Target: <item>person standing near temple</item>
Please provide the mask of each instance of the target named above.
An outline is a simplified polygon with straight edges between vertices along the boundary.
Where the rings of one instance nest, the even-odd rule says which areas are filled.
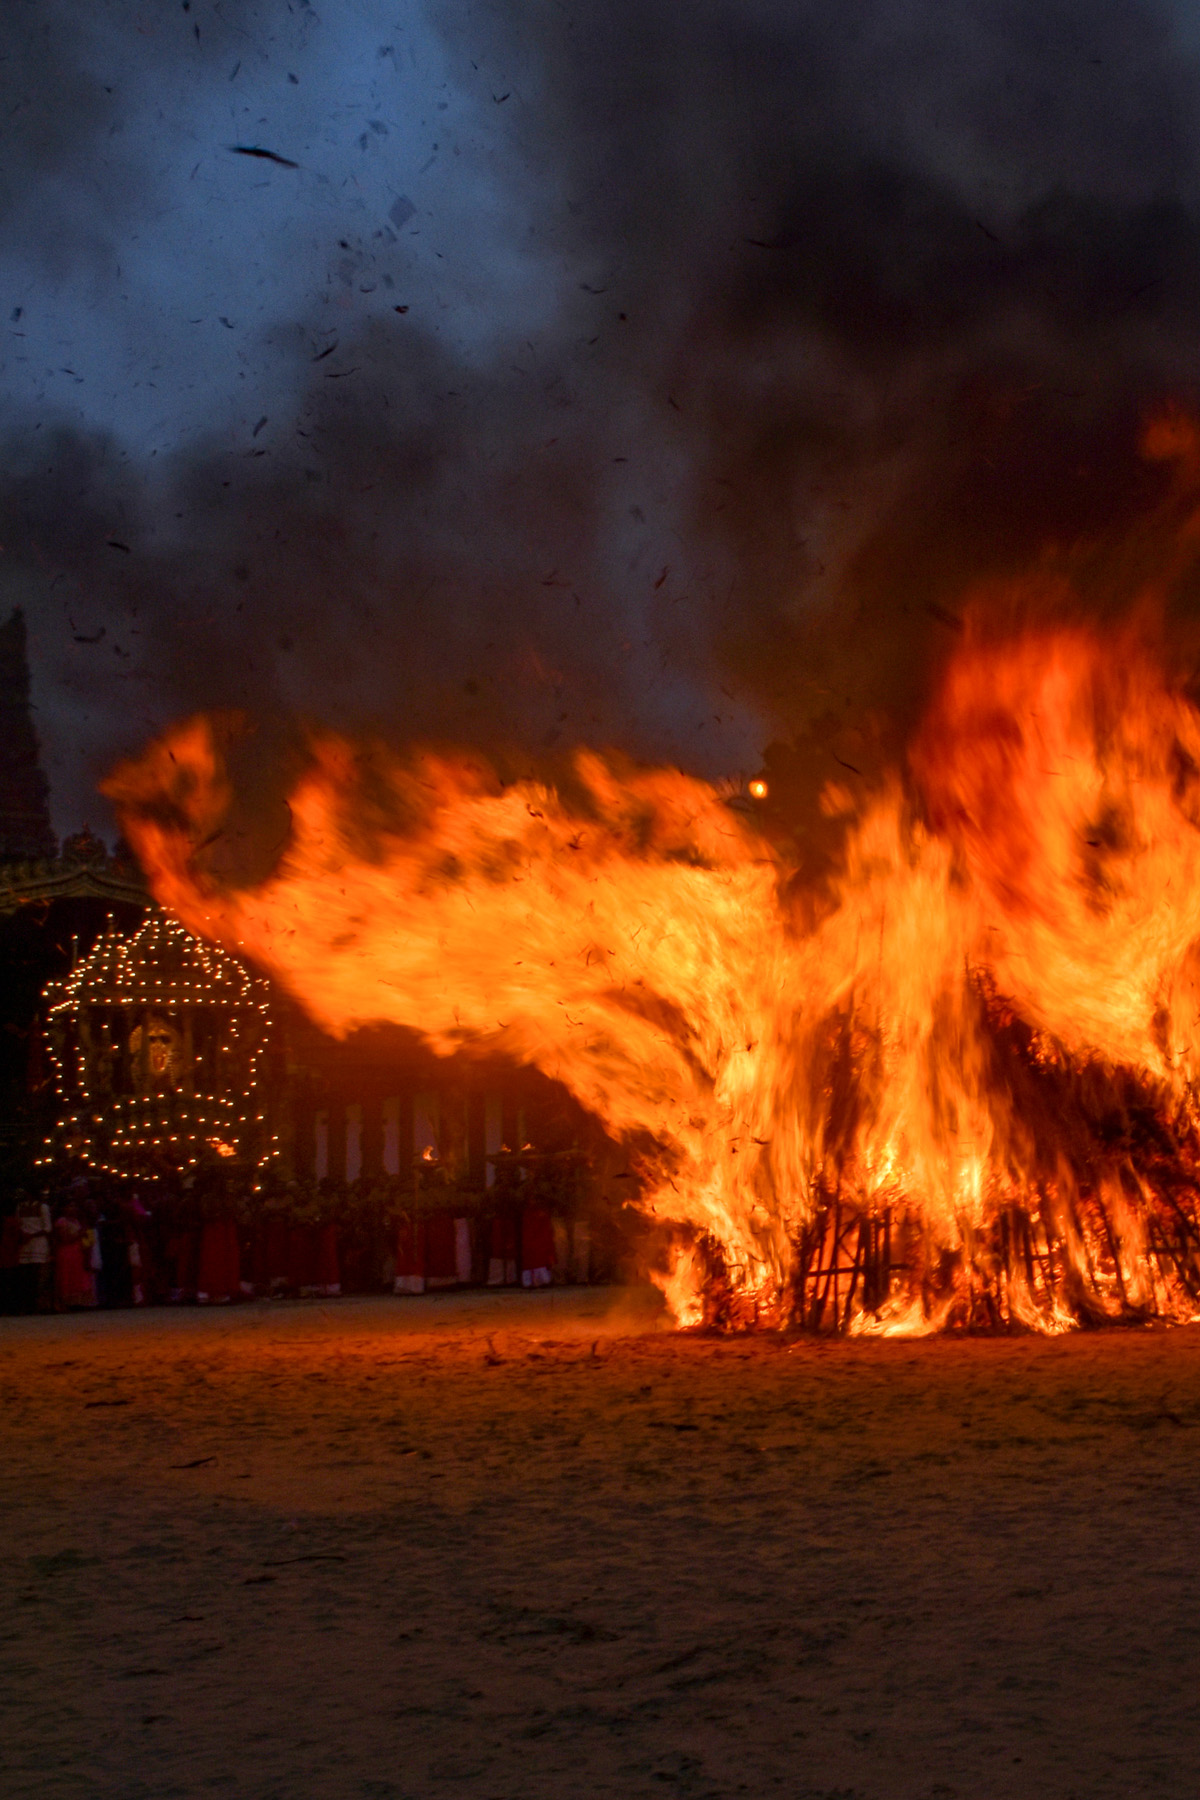
[[[103,1196],[97,1226],[101,1265],[99,1275],[100,1304],[107,1308],[123,1308],[133,1304],[132,1277],[129,1255],[129,1240],[123,1208],[117,1197],[110,1192]]]
[[[33,1312],[43,1310],[49,1301],[49,1279],[51,1271],[51,1218],[49,1208],[44,1201],[23,1192],[18,1195],[16,1212],[20,1233],[20,1246],[18,1262],[18,1311]]]
[[[149,1228],[151,1221],[151,1214],[144,1204],[139,1192],[135,1189],[123,1206],[128,1245],[127,1252],[131,1275],[131,1300],[136,1307],[147,1304],[153,1293],[153,1270],[151,1261]]]
[[[209,1178],[202,1195],[203,1217],[196,1280],[196,1298],[199,1304],[226,1303],[241,1298],[239,1236],[233,1197],[224,1178],[215,1171]]]
[[[90,1261],[90,1235],[86,1231],[77,1202],[70,1200],[54,1224],[54,1300],[56,1309],[63,1311],[96,1306],[95,1280],[85,1258],[85,1248]]]

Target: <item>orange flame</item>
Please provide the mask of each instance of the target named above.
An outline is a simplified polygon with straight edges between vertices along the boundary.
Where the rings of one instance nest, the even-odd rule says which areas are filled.
[[[669,770],[622,773],[589,751],[577,755],[572,793],[530,780],[506,787],[471,759],[365,763],[346,742],[324,739],[291,801],[294,835],[276,874],[256,889],[225,893],[197,872],[192,849],[210,835],[228,800],[212,729],[192,720],[106,784],[159,899],[193,930],[251,953],[333,1033],[386,1019],[413,1027],[442,1055],[470,1045],[506,1053],[565,1083],[614,1135],[638,1149],[645,1207],[672,1227],[671,1271],[661,1281],[680,1320],[795,1322],[823,1329],[923,1331],[954,1323],[1060,1330],[1084,1320],[1195,1315],[1200,1287],[1197,983],[1200,930],[1200,716],[1131,637],[1106,643],[1085,628],[1056,628],[997,643],[967,635],[912,751],[910,782],[896,772],[850,824],[840,865],[818,907],[796,900],[792,869],[710,785]],[[842,790],[826,798],[830,817],[854,805]]]

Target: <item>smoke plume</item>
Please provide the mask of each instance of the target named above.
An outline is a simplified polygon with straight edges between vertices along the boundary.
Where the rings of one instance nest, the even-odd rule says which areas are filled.
[[[8,112],[1,207],[5,358],[0,469],[1,602],[27,610],[40,732],[61,828],[105,820],[93,786],[108,765],[175,714],[237,706],[285,737],[303,717],[405,740],[454,739],[531,763],[585,740],[714,774],[753,767],[768,740],[786,787],[893,754],[955,633],[963,595],[1045,557],[1101,548],[1170,492],[1171,464],[1140,454],[1146,417],[1194,398],[1199,289],[1196,30],[1189,9],[1153,0],[982,0],[952,9],[879,0],[829,6],[778,0],[623,0],[575,8],[526,0],[414,10],[282,0],[116,0],[99,14],[80,0],[10,0],[0,21]],[[1098,573],[1081,581],[1085,604],[1116,609],[1124,597]],[[1167,610],[1191,618],[1191,583],[1180,581]]]

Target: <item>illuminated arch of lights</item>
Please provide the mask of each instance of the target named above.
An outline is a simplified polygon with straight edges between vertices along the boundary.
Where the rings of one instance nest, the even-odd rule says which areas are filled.
[[[54,1076],[55,1118],[38,1162],[46,1166],[73,1159],[102,1173],[144,1179],[170,1174],[185,1176],[209,1161],[248,1171],[256,1188],[280,1147],[267,1108],[266,1063],[273,1031],[268,985],[230,954],[193,936],[175,919],[154,906],[134,934],[121,933],[111,918],[92,951],[65,977],[44,989],[46,1036]]]

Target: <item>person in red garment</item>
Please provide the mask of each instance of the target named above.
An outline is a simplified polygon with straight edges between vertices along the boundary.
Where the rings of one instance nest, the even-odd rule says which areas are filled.
[[[316,1227],[314,1287],[317,1294],[324,1297],[338,1297],[341,1293],[341,1281],[337,1226],[331,1217]]]
[[[293,1210],[288,1229],[286,1261],[286,1291],[293,1295],[302,1295],[311,1289],[314,1277],[315,1261],[315,1234],[313,1225],[308,1215],[309,1207],[299,1201]]]
[[[396,1295],[424,1293],[426,1282],[426,1220],[411,1214],[402,1214],[398,1222],[396,1244],[396,1265],[393,1290]]]
[[[541,1287],[551,1285],[555,1260],[555,1243],[552,1217],[548,1211],[539,1207],[526,1207],[521,1215],[522,1285],[526,1287]]]
[[[304,1198],[297,1189],[293,1193],[287,1243],[285,1288],[288,1292],[309,1297],[335,1297],[341,1293],[336,1217],[337,1195],[335,1183],[323,1177],[315,1194]]]
[[[135,1190],[125,1204],[125,1214],[132,1287],[132,1299],[135,1306],[146,1305],[153,1296],[154,1269],[150,1249],[150,1234],[151,1214],[145,1205],[139,1192]]]
[[[196,1274],[199,1250],[199,1233],[185,1223],[176,1225],[167,1238],[166,1253],[169,1286],[168,1299],[171,1304],[178,1304],[195,1296]]]
[[[290,1232],[290,1216],[297,1190],[295,1182],[290,1182],[285,1192],[269,1194],[260,1213],[256,1228],[254,1281],[260,1291],[270,1295],[282,1295],[288,1288]]]
[[[222,1184],[208,1195],[205,1220],[202,1228],[196,1280],[196,1296],[198,1303],[224,1304],[240,1296],[240,1251],[237,1224],[232,1215],[232,1203]]]
[[[458,1281],[455,1220],[449,1211],[438,1210],[431,1213],[427,1224],[426,1247],[426,1284],[431,1290],[456,1285]]]
[[[95,1280],[85,1258],[85,1247],[90,1251],[90,1244],[78,1205],[72,1200],[67,1204],[54,1224],[54,1301],[56,1310],[63,1311],[94,1307],[97,1302]]]
[[[236,1223],[231,1220],[218,1219],[205,1222],[201,1236],[199,1261],[196,1279],[196,1299],[201,1304],[225,1304],[240,1294],[240,1254]]]
[[[486,1283],[490,1286],[513,1285],[517,1279],[517,1219],[510,1211],[496,1213],[490,1223],[490,1253]]]

